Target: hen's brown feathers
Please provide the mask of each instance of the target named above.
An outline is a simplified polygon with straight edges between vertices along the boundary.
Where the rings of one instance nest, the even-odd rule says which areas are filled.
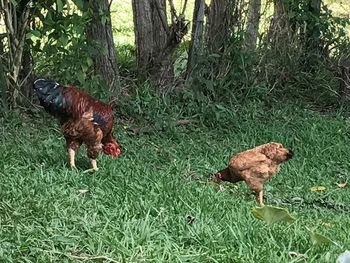
[[[278,172],[280,164],[292,158],[293,152],[283,147],[283,145],[278,143],[268,143],[245,151],[237,154],[231,158],[230,158],[228,167],[225,169],[216,173],[215,178],[234,183],[244,179],[249,188],[257,193],[257,198],[260,204],[263,205],[262,194],[263,188],[263,184]]]

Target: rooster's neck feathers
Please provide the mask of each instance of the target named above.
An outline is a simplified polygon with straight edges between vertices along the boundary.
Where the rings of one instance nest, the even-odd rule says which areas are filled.
[[[73,86],[63,86],[56,82],[48,79],[41,78],[34,81],[34,89],[39,99],[41,104],[45,109],[48,112],[52,115],[62,120],[69,118],[73,118],[76,119],[81,118],[84,113],[92,109],[93,111],[93,121],[95,125],[103,125],[113,118],[112,113],[112,106],[102,102],[93,98],[85,92],[80,90]]]

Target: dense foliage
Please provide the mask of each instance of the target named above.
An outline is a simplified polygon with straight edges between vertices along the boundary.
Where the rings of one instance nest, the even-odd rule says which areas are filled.
[[[326,3],[320,2],[320,10],[313,10],[309,1],[302,0],[293,2],[281,1],[285,14],[277,14],[276,8],[271,17],[272,3],[263,3],[260,24],[260,34],[256,49],[247,49],[244,44],[245,34],[245,18],[246,10],[245,6],[235,8],[235,15],[230,36],[226,41],[224,49],[219,53],[210,53],[204,42],[202,50],[196,59],[196,66],[190,76],[186,75],[188,44],[191,40],[189,35],[174,55],[175,82],[165,91],[179,90],[192,93],[195,98],[200,94],[209,99],[221,100],[254,96],[259,97],[289,95],[311,101],[316,100],[333,104],[339,100],[338,68],[339,60],[347,59],[349,52],[349,21],[343,13],[335,14]],[[94,69],[92,54],[102,51],[88,44],[86,37],[86,27],[93,16],[86,1],[60,1],[42,1],[33,5],[32,12],[32,22],[26,35],[33,59],[33,72],[37,75],[43,75],[58,79],[63,83],[73,83],[88,89],[94,94],[105,96],[101,79]],[[123,3],[113,3],[111,13],[115,30],[114,34],[123,90],[128,93],[135,94],[135,87],[142,83],[142,79],[137,80],[135,59],[136,49],[132,44],[133,26],[130,0]],[[288,20],[284,28],[276,27],[276,18]],[[101,13],[100,19],[105,23],[109,16]],[[2,62],[6,62],[7,50],[5,45]],[[192,16],[190,3],[185,15]],[[316,41],[316,46],[309,43]],[[126,35],[130,40],[126,41]]]

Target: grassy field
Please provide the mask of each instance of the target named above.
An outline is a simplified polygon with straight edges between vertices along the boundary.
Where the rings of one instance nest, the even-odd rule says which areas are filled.
[[[120,158],[113,160],[101,155],[98,160],[100,170],[92,174],[82,172],[90,166],[83,149],[79,153],[77,161],[78,170],[70,170],[67,166],[67,156],[64,146],[64,141],[53,119],[43,113],[36,114],[35,118],[23,115],[0,120],[0,262],[255,262],[335,262],[337,255],[350,247],[349,189],[336,186],[349,180],[350,162],[350,152],[349,121],[337,114],[323,115],[296,105],[269,106],[254,102],[230,109],[220,106],[216,113],[216,120],[210,121],[197,118],[187,126],[171,125],[172,119],[168,118],[162,129],[156,129],[151,120],[149,129],[136,135],[129,132],[124,125],[117,125],[117,134],[124,151]],[[293,224],[280,223],[269,226],[253,217],[250,210],[256,206],[254,197],[244,184],[224,184],[222,190],[208,181],[208,174],[224,167],[228,157],[236,152],[269,141],[280,141],[295,151],[295,158],[283,166],[279,174],[266,185],[266,203],[287,208],[296,219]],[[307,228],[331,238],[337,245],[320,246],[312,244]],[[310,192],[311,186],[323,186],[327,189],[322,192]],[[305,254],[307,259],[289,256],[290,251]],[[196,219],[189,224],[184,218],[189,215]]]

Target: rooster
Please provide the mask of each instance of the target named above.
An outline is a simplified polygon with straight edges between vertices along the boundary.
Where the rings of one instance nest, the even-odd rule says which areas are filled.
[[[58,119],[61,125],[61,129],[66,140],[66,145],[69,155],[70,167],[75,169],[75,154],[79,147],[84,143],[87,147],[87,153],[94,171],[98,170],[96,159],[101,149],[107,155],[114,157],[118,157],[121,152],[120,147],[116,141],[113,132],[113,126],[114,124],[112,106],[95,99],[86,93],[73,86],[64,86],[59,84],[54,81],[46,79],[37,79],[34,83],[34,89],[42,106],[49,113]]]

